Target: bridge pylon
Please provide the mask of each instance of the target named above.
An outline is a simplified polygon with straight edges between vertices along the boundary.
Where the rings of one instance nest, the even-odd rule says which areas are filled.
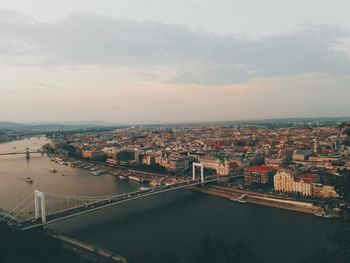
[[[202,163],[194,163],[192,164],[193,174],[193,180],[197,179],[196,178],[196,167],[200,167],[200,170],[201,182],[204,183],[204,168]]]
[[[35,219],[38,219],[40,216],[40,209],[41,211],[41,217],[43,225],[45,222],[46,224],[46,210],[45,197],[45,193],[37,190],[34,191],[35,210]]]
[[[29,160],[30,158],[30,152],[28,146],[26,149],[26,159]]]

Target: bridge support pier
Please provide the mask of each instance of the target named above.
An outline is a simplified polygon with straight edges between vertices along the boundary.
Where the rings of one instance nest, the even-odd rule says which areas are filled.
[[[26,149],[26,159],[29,160],[30,158],[30,154],[28,146]]]
[[[200,167],[201,178],[201,182],[204,183],[204,169],[203,164],[199,163],[193,163],[193,180],[197,179],[196,178],[196,167]]]
[[[40,209],[41,211],[41,217],[43,225],[45,222],[46,224],[46,218],[45,193],[37,190],[34,191],[35,209],[35,219],[38,219],[40,216]]]

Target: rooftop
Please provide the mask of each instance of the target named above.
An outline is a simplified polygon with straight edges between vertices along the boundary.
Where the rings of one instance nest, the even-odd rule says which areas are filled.
[[[264,166],[255,166],[249,167],[248,166],[247,171],[254,172],[267,172],[276,170],[276,168],[271,166],[267,166],[263,165]]]

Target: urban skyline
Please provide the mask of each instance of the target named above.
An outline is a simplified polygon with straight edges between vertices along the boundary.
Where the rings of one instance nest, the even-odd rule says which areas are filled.
[[[350,263],[350,0],[323,1],[315,0],[127,0],[0,0],[0,263],[261,263],[265,262],[304,263]]]

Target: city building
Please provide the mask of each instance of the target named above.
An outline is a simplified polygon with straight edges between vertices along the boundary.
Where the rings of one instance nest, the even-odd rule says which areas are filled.
[[[313,184],[312,187],[312,195],[316,197],[325,198],[338,198],[339,196],[335,190],[333,186],[318,184]]]
[[[311,196],[312,194],[312,184],[318,182],[319,182],[319,176],[316,174],[306,174],[302,175],[294,177],[294,192],[306,196]]]
[[[294,193],[298,193],[305,196],[313,196],[323,198],[334,198],[339,197],[335,190],[334,187],[326,185],[319,184],[320,178],[317,174],[305,174],[297,176],[294,176],[293,172],[289,170],[279,170],[274,177],[274,190],[278,192]]]
[[[294,192],[294,177],[290,171],[286,170],[279,170],[274,176],[274,190],[278,192]]]
[[[274,176],[276,172],[276,168],[271,166],[267,166],[263,165],[264,166],[254,166],[246,168],[244,176],[244,181],[246,185],[255,184],[272,184],[273,180],[273,176]]]
[[[200,163],[204,166],[202,167],[214,170],[215,170],[216,174],[220,176],[226,176],[230,174],[231,168],[231,167],[235,167],[232,165],[230,167],[230,163],[226,160],[221,160],[216,158],[212,158],[206,157],[204,158],[200,158]]]
[[[305,150],[301,150],[297,149],[299,150],[295,150],[293,154],[293,161],[304,161],[308,160],[311,154],[311,151]]]

